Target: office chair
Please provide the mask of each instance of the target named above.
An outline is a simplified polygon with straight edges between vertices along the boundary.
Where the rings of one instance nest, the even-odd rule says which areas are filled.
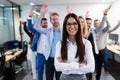
[[[0,77],[4,75],[3,74],[5,69],[5,57],[3,53],[4,53],[4,50],[2,46],[0,46]]]
[[[16,48],[19,48],[20,46],[20,42],[17,40],[9,40],[11,41],[7,41],[3,43],[3,55],[7,56],[6,55],[5,52],[9,50],[13,52],[12,53],[13,55],[16,51]],[[10,63],[10,67],[6,67],[3,74],[4,76],[4,80],[15,80],[15,70],[13,65],[13,61],[12,63],[13,60],[10,60],[9,63]]]
[[[15,73],[16,73],[20,72],[23,68],[22,64],[25,60],[26,62],[26,66],[28,64],[27,61],[27,51],[28,45],[27,41],[24,41],[23,43],[20,41],[14,40],[10,40],[12,41],[8,41],[4,43],[4,51],[10,50],[18,48],[21,49],[23,49],[23,52],[18,56],[14,59],[10,61],[12,66],[15,68]],[[16,66],[19,66],[21,68],[16,70]],[[15,53],[14,51],[13,55]]]
[[[15,63],[15,65],[22,67],[20,69],[15,72],[17,73],[22,70],[24,69],[23,64],[22,63],[26,61],[26,66],[28,66],[27,58],[28,46],[28,42],[26,41],[24,41],[22,45],[23,47],[22,46],[23,52],[17,57],[16,58],[13,62]]]

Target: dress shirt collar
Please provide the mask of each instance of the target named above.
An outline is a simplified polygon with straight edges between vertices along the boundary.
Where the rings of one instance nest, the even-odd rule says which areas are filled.
[[[52,26],[52,29],[55,33],[55,31],[59,31],[60,33],[61,30],[59,26],[58,30],[55,30]]]
[[[76,41],[74,44],[67,38],[67,43],[70,44],[76,45]]]

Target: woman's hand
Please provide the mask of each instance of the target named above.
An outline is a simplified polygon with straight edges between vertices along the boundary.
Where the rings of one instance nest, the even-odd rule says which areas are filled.
[[[88,64],[84,61],[82,62],[80,62],[79,65],[81,67],[86,65]]]
[[[62,63],[63,62],[64,62],[61,57],[57,57],[58,62]]]

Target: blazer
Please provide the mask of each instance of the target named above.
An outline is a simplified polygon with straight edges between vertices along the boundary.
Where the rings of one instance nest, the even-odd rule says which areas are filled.
[[[31,46],[33,39],[34,35],[28,28],[26,24],[26,22],[23,23],[23,28],[25,32],[26,32],[30,39],[29,43]]]
[[[40,35],[40,33],[35,30],[32,25],[32,19],[28,18],[30,19],[27,19],[28,25],[28,29],[33,33],[34,33],[33,41],[32,42],[31,47],[32,51],[37,51],[37,43],[39,39]]]

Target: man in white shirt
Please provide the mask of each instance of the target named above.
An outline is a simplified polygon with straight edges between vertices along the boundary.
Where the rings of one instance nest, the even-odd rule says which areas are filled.
[[[30,11],[28,21],[28,25],[31,25],[27,27],[29,28],[29,30],[34,33],[34,37],[32,43],[31,49],[36,52],[37,52],[36,61],[36,65],[38,73],[38,80],[43,80],[43,76],[44,66],[45,62],[48,57],[46,49],[48,46],[48,41],[46,35],[44,34],[39,33],[38,31],[34,29],[31,23],[32,23],[31,20],[30,16],[31,18],[34,13],[34,8],[31,8]],[[40,24],[39,25],[43,27],[41,28],[47,28],[48,27],[48,23],[46,18],[42,18]]]

